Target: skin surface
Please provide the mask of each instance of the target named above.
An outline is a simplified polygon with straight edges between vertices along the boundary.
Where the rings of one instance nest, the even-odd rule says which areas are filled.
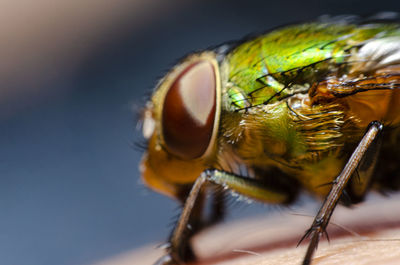
[[[198,263],[191,263],[195,265],[235,265],[300,264],[306,249],[306,243],[296,248],[296,244],[309,224],[311,217],[302,215],[295,215],[287,211],[272,216],[245,220],[221,225],[203,232],[194,238],[196,252],[201,257]],[[397,264],[400,260],[400,214],[400,195],[387,198],[379,197],[351,209],[339,206],[335,211],[331,225],[328,229],[330,244],[326,239],[322,239],[312,264]],[[151,264],[162,254],[162,250],[148,246],[95,265],[104,265]]]

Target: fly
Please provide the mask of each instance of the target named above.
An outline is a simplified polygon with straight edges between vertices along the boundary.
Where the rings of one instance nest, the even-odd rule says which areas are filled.
[[[179,200],[183,205],[182,213],[170,237],[166,255],[157,264],[183,264],[196,258],[189,243],[191,236],[204,227],[221,219],[225,210],[219,193],[215,194],[216,205],[208,219],[204,217],[203,210],[205,193],[213,186],[218,186],[251,199],[273,204],[288,204],[294,201],[300,192],[305,191],[324,201],[310,228],[301,240],[309,237],[310,243],[302,264],[310,264],[320,237],[325,231],[337,203],[358,203],[370,189],[398,189],[398,166],[400,154],[400,26],[395,20],[381,19],[367,20],[354,17],[340,17],[283,27],[249,39],[188,55],[161,79],[144,111],[143,134],[149,144],[141,163],[142,180],[152,189]]]

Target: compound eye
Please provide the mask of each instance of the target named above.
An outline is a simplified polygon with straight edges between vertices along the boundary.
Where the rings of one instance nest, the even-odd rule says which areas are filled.
[[[215,70],[213,64],[207,61],[200,61],[192,64],[182,71],[174,81],[166,94],[163,107],[162,116],[162,131],[165,144],[168,151],[173,154],[183,159],[192,159],[200,157],[205,153],[211,141],[213,131],[216,109],[216,85]]]

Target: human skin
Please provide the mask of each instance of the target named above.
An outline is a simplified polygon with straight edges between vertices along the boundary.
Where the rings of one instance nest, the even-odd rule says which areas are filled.
[[[300,238],[311,223],[312,216],[296,214],[289,210],[271,216],[251,219],[220,225],[202,232],[194,238],[195,250],[199,257],[199,261],[190,265],[256,265],[279,264],[296,265],[300,264],[305,253],[307,245],[307,239],[298,248],[296,246]],[[391,197],[385,198],[377,198],[351,208],[339,207],[335,211],[328,229],[330,243],[323,236],[311,264],[325,265],[334,264],[400,264],[400,195]],[[164,251],[149,246],[95,265],[120,265],[137,264],[150,265],[162,255]]]

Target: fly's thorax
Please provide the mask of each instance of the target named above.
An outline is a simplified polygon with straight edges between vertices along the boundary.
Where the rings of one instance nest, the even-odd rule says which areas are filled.
[[[272,104],[253,107],[247,110],[239,111],[224,111],[221,116],[221,131],[220,146],[224,146],[229,145],[235,154],[248,165],[258,165],[264,167],[269,164],[274,164],[281,162],[284,164],[288,164],[306,152],[305,142],[292,119],[288,108],[286,102],[279,102]]]
[[[338,101],[319,105],[313,105],[309,95],[299,93],[285,100],[265,105],[254,106],[242,111],[223,110],[221,117],[220,147],[230,145],[229,150],[248,166],[264,168],[271,166],[276,166],[286,173],[297,177],[302,181],[306,181],[305,186],[312,186],[319,179],[312,179],[313,174],[321,174],[328,163],[333,166],[320,178],[324,180],[333,178],[342,165],[343,161],[340,153],[346,142],[355,142],[357,138],[362,136],[363,130],[358,129],[353,125],[354,119],[348,113],[348,107]]]
[[[221,86],[220,67],[214,52],[205,52],[191,55],[186,58],[168,73],[159,83],[151,101],[147,105],[144,115],[143,128],[143,135],[148,141],[148,148],[141,165],[142,178],[150,187],[172,196],[178,195],[176,189],[178,185],[192,183],[215,157],[221,107]]]
[[[223,112],[221,123],[220,151],[225,149],[225,153],[219,155],[220,165],[226,165],[227,171],[243,172],[250,177],[260,178],[264,176],[257,176],[253,169],[261,169],[268,175],[271,168],[276,168],[296,179],[306,189],[318,196],[325,196],[330,188],[322,185],[333,181],[342,169],[348,157],[343,152],[346,143],[353,146],[362,135],[362,130],[349,131],[351,121],[345,121],[346,116],[344,107],[338,104],[327,104],[320,106],[312,106],[307,95],[298,95],[287,101],[261,106],[253,107],[243,112]]]

